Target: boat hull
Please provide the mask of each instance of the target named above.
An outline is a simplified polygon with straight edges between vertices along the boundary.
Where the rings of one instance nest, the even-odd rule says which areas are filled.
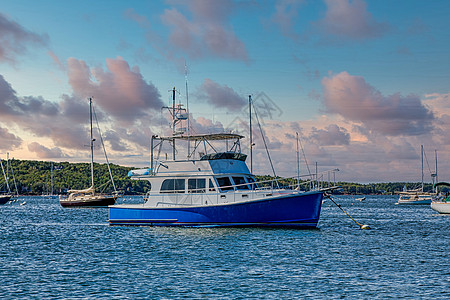
[[[0,195],[0,205],[6,204],[12,197],[12,195]]]
[[[445,202],[433,201],[431,204],[431,208],[436,211],[442,214],[450,214],[450,202]]]
[[[235,227],[237,226],[248,227],[254,226],[259,227],[299,227],[312,228],[316,227],[319,219],[323,194],[320,192],[312,192],[308,193],[297,193],[257,200],[219,205],[211,205],[188,207],[174,207],[168,208],[146,207],[143,205],[118,205],[109,207],[109,225],[139,225],[162,226],[180,226],[203,227],[217,226],[224,227]]]
[[[105,207],[110,205],[114,205],[117,197],[98,197],[96,196],[95,198],[73,199],[60,199],[60,205],[64,207],[99,207],[103,206]]]
[[[427,205],[431,204],[432,200],[430,199],[425,199],[421,200],[399,200],[396,204],[414,205]]]

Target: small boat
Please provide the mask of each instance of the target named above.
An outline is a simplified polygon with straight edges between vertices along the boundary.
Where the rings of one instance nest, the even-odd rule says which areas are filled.
[[[362,202],[363,201],[365,201],[366,197],[360,197],[362,198],[357,198],[355,199]]]
[[[448,191],[444,194],[442,194],[433,201],[431,203],[431,208],[436,211],[442,214],[450,214],[450,194]],[[440,186],[443,186],[450,187],[450,183],[444,182],[439,182],[434,185],[436,188]]]
[[[398,192],[396,192],[400,195],[397,204],[419,205],[429,205],[436,198],[436,194],[434,193],[427,193],[420,190],[416,191]]]
[[[64,207],[94,206],[104,206],[113,205],[118,197],[117,193],[112,194],[96,193],[95,189],[94,180],[94,171],[93,148],[94,148],[93,144],[95,140],[93,137],[92,120],[92,98],[89,98],[90,108],[90,134],[91,140],[90,144],[91,152],[91,185],[88,189],[80,190],[68,190],[69,196],[67,197],[61,196],[59,197],[60,205]],[[115,189],[111,171],[110,172],[111,180]],[[109,170],[109,164],[107,160],[108,166]]]
[[[436,193],[424,192],[424,185],[423,162],[423,158],[424,154],[423,145],[421,145],[421,154],[422,170],[421,177],[422,179],[420,188],[412,190],[407,190],[405,185],[402,192],[396,192],[399,196],[398,202],[395,204],[420,205],[429,205],[436,197]]]
[[[241,153],[240,139],[245,138],[239,134],[225,133],[190,135],[179,134],[175,127],[184,115],[179,106],[175,107],[175,88],[173,94],[174,107],[168,108],[173,118],[173,135],[168,137],[160,137],[153,135],[151,139],[151,157],[150,168],[130,171],[129,175],[132,180],[145,180],[151,182],[151,190],[147,195],[143,204],[123,204],[109,206],[109,225],[185,226],[190,227],[281,227],[315,228],[318,224],[323,196],[323,190],[301,191],[295,187],[281,188],[276,181],[264,182],[256,182],[255,176],[251,173],[245,162],[247,155]],[[172,159],[159,160],[154,158],[154,147],[159,147],[158,154],[164,142],[171,144]],[[185,143],[187,158],[177,159],[178,149],[181,143]],[[248,103],[251,105],[251,96]],[[215,144],[220,143],[221,148]]]
[[[6,204],[13,196],[14,195],[8,194],[0,194],[0,205]]]

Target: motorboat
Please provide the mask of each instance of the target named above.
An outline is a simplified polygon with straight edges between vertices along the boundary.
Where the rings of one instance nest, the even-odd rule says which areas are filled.
[[[241,140],[244,136],[232,133],[196,134],[180,134],[175,127],[184,117],[183,109],[175,105],[175,88],[173,94],[173,107],[168,108],[173,117],[172,136],[164,137],[153,135],[151,139],[150,168],[131,170],[128,175],[132,180],[145,180],[151,183],[151,191],[145,196],[145,203],[109,205],[109,225],[185,226],[190,227],[229,227],[239,226],[316,228],[319,220],[324,190],[317,188],[307,191],[297,185],[283,187],[276,179],[257,183],[255,176],[250,171],[246,163],[247,156],[241,152]],[[164,143],[169,145],[173,156],[160,159],[160,153]],[[186,156],[179,158],[181,144],[185,145]],[[154,153],[158,149],[156,157]]]

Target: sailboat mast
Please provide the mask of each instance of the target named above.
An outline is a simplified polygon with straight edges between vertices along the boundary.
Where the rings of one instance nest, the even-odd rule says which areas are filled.
[[[53,162],[51,162],[51,195],[53,195],[53,171],[54,167]]]
[[[438,161],[437,154],[437,150],[435,150],[435,183],[439,182],[438,181]]]
[[[1,159],[0,158],[0,163],[4,177],[5,179],[8,192],[9,193],[11,193],[10,187],[7,179],[7,176],[4,169],[3,164]]]
[[[421,145],[421,170],[422,168],[421,175],[421,190],[423,193],[424,189],[424,181],[423,166],[423,145]]]
[[[90,144],[91,152],[91,186],[94,187],[94,167],[93,150],[94,147],[93,144],[95,140],[94,138],[93,140],[93,134],[92,115],[92,98],[89,98],[90,108],[90,140],[91,140]]]

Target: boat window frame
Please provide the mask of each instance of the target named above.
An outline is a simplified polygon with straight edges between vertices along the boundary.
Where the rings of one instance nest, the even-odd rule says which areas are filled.
[[[244,176],[247,181],[248,184],[251,190],[256,190],[258,187],[258,185],[254,177],[253,176],[249,176],[247,175],[245,176]]]
[[[210,177],[209,179],[209,192],[216,192],[217,190],[216,186],[214,184],[212,179]]]
[[[220,192],[224,192],[233,191],[235,190],[235,188],[232,184],[231,179],[229,176],[215,176],[215,180],[219,189]],[[227,185],[221,185],[221,183],[219,180],[223,178],[226,178],[228,181]]]
[[[185,193],[185,179],[183,178],[170,178],[163,180],[163,182],[161,184],[160,193],[167,194],[167,193],[171,194],[178,193]],[[168,187],[164,186],[170,183],[167,182],[172,182],[172,186],[168,186],[171,187],[174,189],[164,189]],[[181,188],[182,186],[182,190]]]
[[[235,186],[236,190],[250,190],[249,186],[248,186],[246,181],[245,176],[241,175],[234,175],[236,176],[231,176],[231,178],[233,181],[233,185]],[[237,179],[241,179],[243,181],[241,182],[236,182],[235,178]]]
[[[206,178],[188,178],[187,185],[187,192],[190,193],[206,193]],[[191,188],[191,183],[191,182],[195,181],[195,186],[192,186],[194,188]],[[203,186],[199,186],[199,182],[203,182]]]

